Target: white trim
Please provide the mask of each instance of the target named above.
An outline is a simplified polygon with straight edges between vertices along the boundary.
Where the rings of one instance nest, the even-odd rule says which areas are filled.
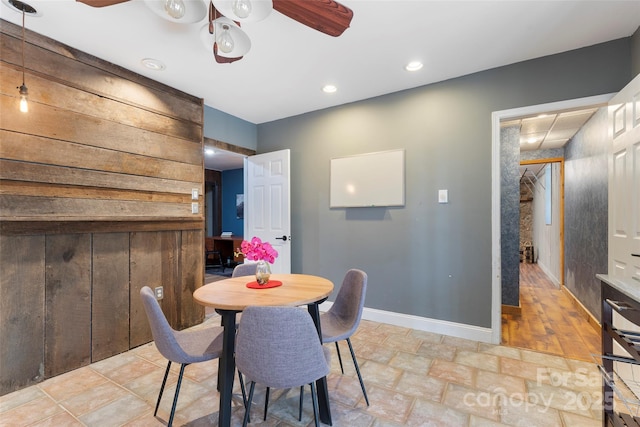
[[[447,321],[440,320],[393,312],[369,308],[364,307],[362,319],[368,320],[429,332],[483,342],[490,343],[492,337],[490,328],[486,328]],[[332,302],[326,301],[320,305],[320,311],[326,311],[332,306]]]
[[[539,259],[537,263],[540,268],[546,275],[553,284],[558,288],[560,288],[560,282],[559,280],[544,263],[545,262],[540,262]]]
[[[491,319],[491,342],[498,345],[501,341],[501,248],[500,233],[501,229],[500,214],[500,177],[501,173],[500,162],[500,121],[527,115],[539,114],[551,111],[576,108],[599,104],[607,104],[614,94],[613,93],[569,100],[492,112],[492,145],[491,149],[492,167],[492,266],[492,296]]]

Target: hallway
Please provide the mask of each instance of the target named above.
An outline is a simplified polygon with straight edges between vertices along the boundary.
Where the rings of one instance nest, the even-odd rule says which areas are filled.
[[[523,348],[590,362],[594,361],[592,354],[600,354],[600,334],[590,325],[582,312],[578,311],[567,293],[555,286],[537,264],[520,263],[520,295],[521,315],[502,313],[502,344],[507,346]]]

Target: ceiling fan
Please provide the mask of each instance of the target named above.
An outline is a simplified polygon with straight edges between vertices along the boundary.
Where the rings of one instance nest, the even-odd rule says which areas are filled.
[[[241,59],[250,50],[250,39],[240,28],[242,22],[256,22],[267,17],[273,9],[298,22],[320,32],[337,38],[348,28],[353,17],[353,10],[333,0],[210,0],[207,13],[205,0],[145,0],[146,5],[157,14],[170,21],[181,23],[193,23],[201,21],[208,14],[207,34],[203,35],[213,44],[214,59],[219,63],[230,63]],[[93,7],[104,7],[126,2],[131,0],[75,0]]]

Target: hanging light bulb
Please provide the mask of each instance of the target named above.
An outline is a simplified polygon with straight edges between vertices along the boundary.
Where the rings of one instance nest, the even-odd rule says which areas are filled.
[[[19,87],[20,101],[20,111],[24,113],[28,113],[28,103],[27,98],[28,94],[28,90],[23,81],[23,84]]]
[[[239,18],[243,19],[248,17],[251,13],[252,9],[252,5],[250,0],[233,0],[232,9],[235,15]]]
[[[186,8],[185,4],[183,0],[166,0],[164,6],[167,13],[173,18],[178,19],[182,18],[185,14]]]
[[[223,23],[222,27],[223,31],[222,32],[217,39],[217,45],[221,52],[227,53],[231,52],[234,48],[234,41],[229,31],[229,25]]]
[[[28,90],[25,84],[25,62],[24,58],[25,42],[25,13],[26,5],[21,3],[22,13],[22,78],[22,86],[18,87],[20,96],[20,111],[24,113],[28,113],[28,101],[27,103]]]

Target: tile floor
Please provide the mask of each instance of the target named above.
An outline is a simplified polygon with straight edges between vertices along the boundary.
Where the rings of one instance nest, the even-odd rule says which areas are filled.
[[[345,358],[345,374],[341,375],[334,347],[329,383],[333,425],[338,427],[463,426],[483,427],[494,426],[601,427],[600,378],[595,364],[517,348],[492,345],[363,320],[352,341],[361,366],[371,405],[366,407],[346,344],[341,342],[342,354]],[[31,387],[0,397],[0,426],[166,426],[177,374],[173,373],[157,418],[152,413],[166,363],[151,343],[130,351],[53,378]],[[217,426],[218,396],[216,389],[217,361],[187,366],[176,413],[175,425],[200,426]],[[267,421],[262,421],[263,388],[256,387],[252,417],[256,425],[280,427],[313,425],[311,402],[307,388],[302,422],[297,422],[298,390],[272,391]],[[233,425],[240,425],[244,413],[240,392],[236,382],[237,393],[234,398]],[[213,316],[204,323],[220,321]]]

